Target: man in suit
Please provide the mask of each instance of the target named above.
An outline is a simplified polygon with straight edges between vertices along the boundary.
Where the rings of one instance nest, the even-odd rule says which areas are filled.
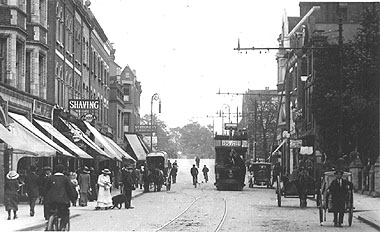
[[[135,182],[133,179],[132,173],[134,169],[133,167],[124,167],[123,170],[123,181],[122,179],[123,185],[123,192],[125,196],[125,208],[127,209],[131,209],[135,208],[131,205],[132,194],[132,190],[136,189],[135,188],[134,186]]]
[[[328,191],[332,196],[332,208],[334,215],[334,226],[337,227],[342,227],[343,220],[345,209],[345,203],[347,199],[348,194],[349,182],[343,178],[342,179],[344,171],[340,170],[335,171],[336,179],[332,181],[328,189]]]

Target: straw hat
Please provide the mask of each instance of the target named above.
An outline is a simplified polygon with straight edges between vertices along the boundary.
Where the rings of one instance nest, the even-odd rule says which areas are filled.
[[[111,174],[111,173],[109,169],[106,168],[102,170],[102,173],[105,174]]]
[[[8,178],[6,179],[14,180],[12,179],[16,179],[20,176],[19,175],[16,171],[9,171],[6,177]]]
[[[88,167],[86,165],[83,169],[83,173],[87,173],[86,174],[90,173],[90,171]]]

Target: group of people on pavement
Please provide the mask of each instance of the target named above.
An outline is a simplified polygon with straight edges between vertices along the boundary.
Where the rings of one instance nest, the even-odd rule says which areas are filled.
[[[48,220],[51,214],[56,212],[61,219],[62,229],[69,220],[69,209],[71,205],[75,206],[79,198],[79,206],[86,207],[89,201],[97,200],[95,209],[108,209],[113,206],[111,192],[112,183],[111,182],[111,172],[108,168],[104,168],[98,177],[93,169],[86,166],[77,173],[75,172],[66,172],[64,164],[57,164],[53,170],[49,167],[44,167],[41,175],[37,175],[37,169],[34,165],[30,166],[30,172],[21,178],[19,173],[15,171],[8,171],[4,187],[5,192],[4,197],[4,205],[8,215],[8,220],[17,218],[20,191],[23,186],[26,197],[27,195],[30,211],[30,216],[35,216],[35,206],[39,198],[39,203],[43,205],[44,211],[43,213],[45,220]],[[122,176],[123,193],[125,196],[125,207],[129,209],[134,207],[131,204],[132,192],[135,188],[136,183],[132,174],[134,167],[124,166]]]

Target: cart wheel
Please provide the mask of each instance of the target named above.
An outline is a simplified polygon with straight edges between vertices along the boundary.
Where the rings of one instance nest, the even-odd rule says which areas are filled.
[[[348,222],[349,226],[353,225],[352,224],[353,216],[353,210],[352,205],[349,209]]]
[[[278,175],[277,180],[277,192],[276,190],[277,194],[277,199],[278,207],[281,207],[281,189],[279,177]]]

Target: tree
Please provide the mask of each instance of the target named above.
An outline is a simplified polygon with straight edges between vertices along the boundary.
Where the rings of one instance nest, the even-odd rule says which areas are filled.
[[[337,45],[321,44],[317,46],[325,46],[329,49],[322,49],[315,52],[315,77],[312,108],[318,128],[317,127],[322,149],[328,156],[330,160],[334,161],[339,158],[340,154],[337,154],[338,143],[337,143],[339,119],[340,110],[343,114],[343,154],[348,155],[351,151],[356,150],[360,153],[360,157],[363,163],[367,163],[368,159],[373,164],[378,157],[379,145],[379,36],[378,30],[379,22],[378,13],[374,10],[367,10],[363,15],[363,19],[361,22],[361,27],[353,41],[343,45],[342,50],[342,79],[336,78],[340,76],[339,67],[339,50]]]

